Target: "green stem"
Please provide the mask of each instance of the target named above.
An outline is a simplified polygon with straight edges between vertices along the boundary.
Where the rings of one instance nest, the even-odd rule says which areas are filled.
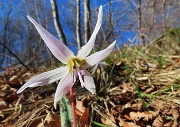
[[[72,107],[72,111],[73,117],[74,127],[76,127],[76,118],[75,109],[74,100],[72,87],[71,86],[70,93],[71,103]]]
[[[92,121],[92,125],[93,124],[99,127],[113,127],[111,126],[106,125],[93,121]]]

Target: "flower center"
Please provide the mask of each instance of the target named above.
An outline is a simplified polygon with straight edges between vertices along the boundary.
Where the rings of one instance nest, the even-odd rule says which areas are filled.
[[[77,57],[73,57],[75,58],[71,58],[68,62],[68,68],[70,73],[74,72],[73,71],[73,69],[77,69],[75,70],[79,71],[82,64],[83,65],[85,62],[85,60]]]

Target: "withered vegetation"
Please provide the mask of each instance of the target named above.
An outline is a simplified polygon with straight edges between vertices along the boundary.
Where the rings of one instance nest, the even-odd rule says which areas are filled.
[[[78,81],[75,85],[74,88],[76,99],[76,112],[78,119],[82,126],[96,126],[100,125],[103,126],[108,125],[114,127],[145,127],[149,126],[160,127],[178,127],[180,119],[180,59],[178,46],[179,40],[176,44],[175,51],[168,50],[165,42],[161,48],[156,41],[152,44],[146,47],[142,46],[132,46],[132,45],[115,50],[109,57],[104,60],[109,65],[99,67],[92,73],[95,80],[97,92],[97,95],[92,95],[86,90],[81,88]],[[30,72],[21,67],[8,67],[0,76],[0,125],[3,127],[17,127],[21,126],[32,127],[52,127],[56,127],[60,126],[59,109],[55,110],[53,106],[53,97],[57,83],[46,86],[26,89],[22,94],[17,95],[16,92],[18,88],[34,75],[49,70],[45,67],[42,67]]]

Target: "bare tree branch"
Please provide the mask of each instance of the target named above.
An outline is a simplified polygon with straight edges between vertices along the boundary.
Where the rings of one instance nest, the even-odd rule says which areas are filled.
[[[12,11],[12,1],[11,1],[8,6],[7,12],[4,18],[4,26],[3,37],[2,38],[3,42],[2,42],[4,46],[5,45],[6,47],[6,42],[8,41],[6,41],[8,29],[9,23],[9,17]],[[4,56],[3,54],[1,59],[0,58],[1,62],[0,60],[0,65],[2,65],[4,61],[5,57],[4,59]],[[2,53],[5,54],[5,47],[3,46],[2,51]]]
[[[22,67],[23,65],[29,72],[29,69],[21,60],[16,54],[11,51],[12,50],[8,48],[4,43],[0,41],[0,45],[2,45],[5,49],[9,51],[9,53],[15,57],[19,62],[21,65],[22,63]]]
[[[57,4],[55,0],[50,0],[52,8],[53,19],[54,21],[55,28],[57,32],[58,36],[65,45],[67,45],[67,44],[66,40],[65,35],[61,26],[58,12]]]
[[[79,50],[82,46],[81,35],[80,27],[81,29],[80,15],[80,0],[76,0],[77,6],[76,19],[76,35],[78,47]]]

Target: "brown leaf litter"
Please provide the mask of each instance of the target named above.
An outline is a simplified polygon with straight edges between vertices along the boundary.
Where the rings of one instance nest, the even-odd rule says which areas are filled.
[[[76,92],[75,91],[76,101],[76,112],[78,120],[82,126],[94,126],[91,122],[95,121],[99,123],[116,127],[146,127],[150,126],[159,127],[178,127],[180,119],[180,57],[174,56],[169,56],[169,61],[166,66],[160,67],[157,62],[148,61],[148,59],[139,57],[134,63],[130,63],[126,60],[108,67],[102,67],[98,68],[94,75],[98,91],[96,95],[92,95],[81,88],[75,86]],[[27,81],[31,77],[36,74],[19,67],[17,68],[9,67],[0,76],[0,126],[5,127],[19,127],[17,126],[34,127],[52,127],[50,126],[58,127],[60,126],[59,111],[53,108],[53,96],[55,89],[52,84],[44,87],[30,88],[18,95],[16,93],[17,89]],[[40,69],[39,73],[45,69]]]

